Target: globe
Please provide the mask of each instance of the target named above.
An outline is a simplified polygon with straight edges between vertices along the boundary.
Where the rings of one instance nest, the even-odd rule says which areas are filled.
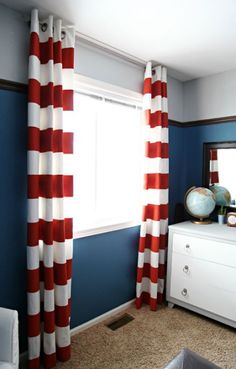
[[[191,187],[187,192],[185,196],[185,207],[188,213],[192,216],[199,219],[198,221],[194,220],[193,221],[193,222],[202,224],[206,224],[211,222],[209,219],[205,220],[204,219],[208,218],[214,209],[216,204],[215,197],[215,196],[212,191],[206,188],[202,187]]]
[[[231,196],[229,191],[224,187],[218,185],[214,185],[210,187],[210,190],[214,193],[216,201],[216,205],[223,206],[229,206],[231,201]]]

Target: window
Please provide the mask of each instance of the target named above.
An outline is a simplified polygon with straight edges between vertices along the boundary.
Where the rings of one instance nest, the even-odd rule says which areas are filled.
[[[117,93],[114,87],[104,90],[98,89],[94,91],[93,87],[86,85],[83,89],[79,83],[80,87],[75,94],[75,168],[74,191],[75,196],[74,227],[75,234],[82,236],[130,226],[140,222],[141,214],[141,198],[142,182],[141,165],[142,159],[141,126],[141,100],[123,94]]]

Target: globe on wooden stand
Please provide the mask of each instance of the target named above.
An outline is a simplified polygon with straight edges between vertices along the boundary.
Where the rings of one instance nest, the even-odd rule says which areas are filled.
[[[211,187],[210,185],[210,190],[214,193],[215,197],[216,205],[221,206],[230,206],[231,200],[231,195],[228,189],[222,186],[218,185],[212,185]]]
[[[206,188],[202,187],[192,187],[186,192],[184,200],[184,205],[186,210],[191,216],[195,218],[195,219],[190,220],[194,223],[203,225],[211,223],[209,216],[215,208],[216,203],[215,196],[212,191]]]

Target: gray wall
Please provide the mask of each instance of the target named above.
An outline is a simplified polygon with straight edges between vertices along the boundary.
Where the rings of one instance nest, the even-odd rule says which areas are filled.
[[[83,75],[89,77],[125,88],[138,92],[142,92],[143,81],[144,67],[136,65],[111,54],[108,54],[107,52],[90,45],[88,45],[85,41],[80,40],[76,42],[75,53],[75,72]]]
[[[29,32],[29,28],[27,23],[19,13],[12,10],[4,6],[0,5],[0,78],[17,82],[21,82],[25,83],[27,80],[28,56]]]
[[[183,106],[184,102],[183,97],[184,99],[183,92],[183,87],[184,83],[173,78],[169,76],[167,80],[168,84],[168,101],[169,119],[174,120],[181,122],[183,121]]]
[[[184,83],[183,92],[184,90],[184,121],[189,121],[207,119],[236,115],[236,69],[231,71],[221,73],[189,81]]]

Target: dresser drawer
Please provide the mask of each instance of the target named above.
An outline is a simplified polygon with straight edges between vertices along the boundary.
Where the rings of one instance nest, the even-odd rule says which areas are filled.
[[[170,296],[174,298],[205,310],[227,318],[236,322],[236,269],[202,260],[194,259],[191,256],[174,253],[172,256],[172,260],[170,288]]]
[[[236,245],[219,241],[208,239],[203,239],[203,238],[175,233],[173,236],[173,253],[179,253],[193,258],[197,258],[229,266],[236,268]]]

